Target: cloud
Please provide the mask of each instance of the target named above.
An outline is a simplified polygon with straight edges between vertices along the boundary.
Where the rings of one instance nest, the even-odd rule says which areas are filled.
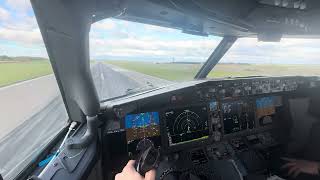
[[[317,46],[320,42],[320,40],[316,39],[282,39],[281,42],[259,42],[253,38],[244,38],[238,40],[223,58],[223,62],[230,62],[259,63],[263,63],[296,64],[296,63],[300,64],[304,63],[319,64],[320,60],[318,56],[319,49]]]
[[[92,28],[96,30],[111,30],[115,28],[116,26],[115,22],[111,20],[106,19],[108,20],[104,20],[94,23],[93,25],[92,23]]]
[[[96,38],[91,38],[90,46],[93,58],[99,57],[116,56],[140,57],[161,58],[168,61],[174,57],[176,60],[205,61],[219,42],[219,38],[194,38],[187,38],[190,36],[186,34],[184,39],[180,40],[173,38],[169,40],[163,39],[160,37],[164,34],[159,34],[157,38],[142,35],[138,37],[129,37],[115,40],[106,38],[102,39]],[[288,64],[305,63],[320,64],[320,60],[318,54],[319,49],[316,44],[319,44],[320,40],[292,39],[284,39],[280,42],[259,42],[254,38],[240,38],[233,46],[222,59],[222,62],[243,63],[269,63]]]
[[[29,46],[38,45],[43,45],[43,43],[40,31],[39,29],[29,30],[20,30],[14,29],[0,28],[0,39],[12,42],[19,43],[25,45],[31,45]]]
[[[172,60],[174,57],[176,60],[205,61],[219,42],[221,38],[206,38],[183,34],[178,30],[151,25],[147,25],[114,19],[107,19],[92,24],[92,30],[90,34],[90,52],[93,58],[107,56],[124,56],[133,57],[160,58],[164,60]],[[271,43],[259,42],[254,38],[240,38],[221,60],[225,62],[263,63],[316,63],[320,64],[318,56],[319,47],[318,46],[320,40],[308,39],[284,39],[279,43]],[[18,45],[17,48],[21,47],[25,50],[19,53],[25,52],[28,56],[27,49],[29,48],[31,52],[38,48],[45,51],[42,39],[35,17],[28,12],[31,7],[29,0],[5,0],[4,4],[0,4],[0,40],[6,43],[14,43]],[[3,47],[8,47],[7,44],[2,44],[1,52],[8,52]],[[40,50],[35,51],[40,54]],[[14,52],[11,48],[10,53]]]
[[[10,17],[10,13],[5,9],[0,7],[0,19],[1,21],[5,21],[9,19]]]
[[[4,8],[0,6],[0,18],[1,22],[0,27],[0,40],[7,42],[12,42],[26,46],[43,45],[41,34],[36,21],[35,17],[27,15],[22,12],[9,10]],[[29,7],[29,1],[25,0],[21,0],[17,1],[13,0],[8,0],[4,2],[12,6],[14,5],[24,11]]]
[[[31,10],[31,4],[29,0],[7,0],[5,1],[7,6],[9,6],[11,10],[19,11],[21,13],[26,13],[30,8]]]
[[[202,37],[198,38],[194,36],[185,34],[184,36],[177,30],[151,25],[147,25],[120,20],[108,19],[93,24],[91,28],[90,39],[90,53],[93,58],[108,56],[124,56],[133,57],[144,56],[152,58],[172,59],[173,57],[178,60],[185,60],[204,61],[210,54],[219,41],[219,38],[214,39],[214,38],[203,39]],[[180,38],[175,38],[177,34]],[[104,29],[106,31],[100,31]],[[192,36],[192,38],[188,38]]]
[[[0,27],[10,29],[31,31],[38,28],[38,27],[35,16],[31,14],[26,13],[31,7],[29,0],[8,0],[4,2],[2,3],[4,4],[0,4],[0,18],[1,22],[0,23]]]
[[[159,26],[151,25],[144,25],[145,30],[152,32],[158,32],[167,33],[178,32],[180,31],[175,29],[163,27]]]
[[[94,56],[144,56],[148,56],[152,58],[159,57],[170,60],[173,56],[178,60],[184,60],[188,58],[197,61],[202,61],[208,57],[212,51],[218,44],[219,40],[214,40],[210,39],[204,40],[166,40],[147,38],[129,38],[116,40],[100,39],[94,39],[94,38],[90,40],[91,54]]]
[[[0,52],[5,55],[12,56],[26,56],[39,57],[43,57],[48,58],[47,51],[46,53],[45,47],[31,47],[30,45],[24,46],[20,44],[1,44],[0,48]]]
[[[6,21],[3,22],[2,26],[8,29],[22,30],[27,31],[32,31],[36,29],[38,29],[38,25],[36,21],[35,17],[23,16],[24,17],[15,18],[11,18]]]

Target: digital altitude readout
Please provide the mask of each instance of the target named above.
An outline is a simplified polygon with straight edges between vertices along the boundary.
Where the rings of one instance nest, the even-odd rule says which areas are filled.
[[[168,136],[169,146],[176,145],[208,138],[209,134],[208,120],[207,107],[205,106],[197,106],[199,107],[182,108],[169,110],[165,111],[167,132]]]
[[[125,124],[127,141],[131,141],[139,139],[141,139],[149,137],[158,136],[160,135],[159,118],[159,113],[157,112],[144,112],[146,113],[133,114],[129,114],[125,116]]]

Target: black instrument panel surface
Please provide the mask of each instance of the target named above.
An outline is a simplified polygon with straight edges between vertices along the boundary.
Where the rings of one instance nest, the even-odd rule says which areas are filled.
[[[210,143],[221,140],[225,137],[234,135],[245,132],[255,132],[261,128],[272,126],[273,122],[276,117],[277,109],[281,108],[284,104],[284,96],[293,93],[301,88],[311,88],[319,86],[319,82],[313,78],[292,77],[282,78],[256,78],[240,80],[204,81],[197,83],[191,83],[180,88],[172,88],[168,91],[161,89],[159,93],[151,92],[152,96],[144,95],[134,96],[131,102],[129,97],[124,99],[124,105],[122,105],[120,100],[118,105],[112,106],[117,114],[121,114],[122,128],[126,130],[127,141],[128,145],[128,151],[133,152],[137,150],[141,144],[147,144],[151,141],[154,146],[160,147],[166,149],[179,149],[201,143]],[[127,109],[124,107],[133,103],[137,104]],[[130,119],[133,124],[127,123]]]

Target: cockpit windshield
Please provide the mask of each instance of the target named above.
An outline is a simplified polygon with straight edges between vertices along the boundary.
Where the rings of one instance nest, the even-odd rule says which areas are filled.
[[[181,31],[167,28],[130,22],[114,19],[110,19],[95,23],[91,26],[90,41],[91,65],[93,76],[100,100],[103,100],[164,86],[181,81],[192,80],[202,65],[221,40],[221,37],[204,37],[181,33]]]
[[[222,39],[221,37],[212,36],[204,37],[182,33],[178,30],[114,19],[109,19],[93,24],[91,31],[90,38],[91,65],[93,76],[100,100],[104,100],[152,89],[168,85],[177,82],[192,80]],[[221,78],[236,77],[259,76],[277,76],[300,75],[320,75],[320,62],[318,59],[318,53],[319,49],[317,46],[319,40],[305,39],[289,39],[284,38],[279,42],[260,42],[255,38],[239,38],[219,62],[211,71],[206,78]]]
[[[259,76],[316,76],[320,75],[320,68],[319,51],[320,49],[317,45],[320,41],[316,39],[300,39],[284,38],[279,42],[258,42],[256,38],[239,38],[233,45],[225,55],[211,71],[208,75],[208,78],[215,78],[236,77]]]

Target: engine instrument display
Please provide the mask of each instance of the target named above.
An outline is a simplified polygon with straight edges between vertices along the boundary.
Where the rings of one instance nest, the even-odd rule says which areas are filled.
[[[255,124],[253,109],[251,104],[245,101],[233,101],[231,102],[226,102],[222,104],[223,117],[224,129],[224,134],[228,134],[236,132],[243,130],[250,129],[254,128]]]
[[[132,141],[134,140],[148,138],[146,137],[160,136],[159,116],[159,112],[146,112],[144,113],[134,114],[130,114],[125,116],[125,123],[127,142]]]
[[[189,108],[177,108],[168,110],[165,112],[166,120],[166,125],[169,143],[169,146],[171,146],[199,140],[209,138],[208,113],[206,106],[194,106]]]

